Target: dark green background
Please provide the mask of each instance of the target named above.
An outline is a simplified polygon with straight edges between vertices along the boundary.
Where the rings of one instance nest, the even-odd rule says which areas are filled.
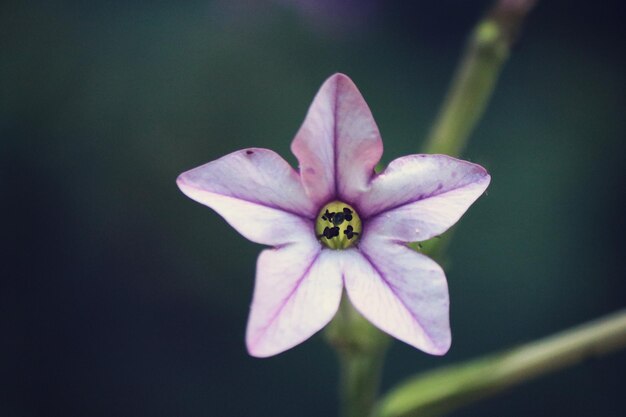
[[[333,416],[337,407],[335,357],[318,336],[278,357],[262,360],[247,356],[243,339],[259,246],[246,241],[213,212],[181,195],[174,182],[178,173],[247,146],[273,148],[294,163],[288,147],[320,83],[337,70],[352,77],[368,101],[385,140],[384,162],[418,151],[440,103],[468,32],[490,2],[484,1],[390,2],[224,1],[119,1],[2,2],[0,8],[0,171],[2,230],[0,309],[0,416]],[[562,0],[539,3],[504,71],[486,115],[474,133],[465,157],[488,167],[493,179],[487,194],[472,207],[457,228],[447,267],[452,307],[453,347],[444,358],[431,357],[398,342],[389,352],[384,388],[411,374],[531,340],[624,307],[626,299],[624,193],[626,188],[624,11],[620,2],[574,2]],[[542,379],[454,414],[458,416],[623,416],[626,357],[623,352]]]

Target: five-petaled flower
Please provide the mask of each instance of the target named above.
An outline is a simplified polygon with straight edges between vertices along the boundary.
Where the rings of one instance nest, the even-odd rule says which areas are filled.
[[[365,101],[352,81],[345,75],[335,74],[324,83],[317,94],[291,147],[299,162],[299,173],[273,151],[259,148],[240,150],[184,173],[177,180],[180,189],[189,197],[213,209],[248,240],[273,247],[263,251],[258,258],[254,293],[246,334],[247,347],[252,356],[265,357],[280,353],[302,342],[324,327],[337,311],[344,288],[351,303],[370,322],[392,336],[431,354],[445,354],[451,343],[448,290],[445,276],[440,266],[426,256],[407,247],[407,243],[424,241],[442,233],[455,223],[488,186],[491,177],[481,166],[443,155],[411,155],[395,159],[380,175],[373,172],[382,155],[383,147],[378,128]]]

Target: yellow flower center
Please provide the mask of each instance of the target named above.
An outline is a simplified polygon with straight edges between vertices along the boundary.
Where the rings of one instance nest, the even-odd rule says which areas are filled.
[[[316,220],[315,231],[318,238],[324,245],[331,249],[345,249],[354,245],[358,240],[361,234],[362,228],[361,220],[353,207],[340,201],[333,201],[322,208]]]

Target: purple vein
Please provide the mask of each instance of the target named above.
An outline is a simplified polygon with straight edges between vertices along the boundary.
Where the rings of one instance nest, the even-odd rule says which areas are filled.
[[[273,324],[285,307],[290,300],[295,294],[303,282],[307,277],[309,275],[312,268],[321,254],[321,249],[315,256],[311,262],[307,267],[300,278],[299,277],[297,281],[293,288],[285,298],[281,302],[281,303],[273,314],[267,322],[267,324],[261,328],[254,339],[252,343],[254,345],[263,337],[269,328]]]
[[[231,196],[203,189],[185,182],[184,185],[199,192],[206,193],[222,197],[241,201],[275,210],[280,211],[284,213],[291,214],[298,217],[303,218],[310,220],[316,219],[307,215],[303,213],[299,213],[291,210],[268,203],[259,201],[254,199],[250,199],[244,198],[237,196]]]
[[[396,288],[387,278],[384,274],[365,251],[361,250],[360,252],[363,256],[370,264],[376,272],[381,278],[383,282],[396,297],[400,302],[402,306],[406,309],[409,314],[416,322],[433,345],[433,337],[429,334],[418,318],[407,305],[404,300],[400,296]]]
[[[338,109],[339,79],[336,79],[335,84],[334,98],[333,109],[333,164],[334,186],[334,191],[335,199],[339,192],[338,187],[338,157],[337,153],[338,131],[337,127]]]
[[[408,200],[404,202],[398,203],[390,207],[381,209],[363,218],[363,220],[370,219],[374,218],[386,212],[392,211],[402,207],[428,199],[434,197],[438,197],[451,192],[456,191],[462,188],[476,184],[484,180],[484,177],[479,180],[471,182],[463,183],[447,190],[439,192],[436,190],[428,194],[420,194],[417,198]]]

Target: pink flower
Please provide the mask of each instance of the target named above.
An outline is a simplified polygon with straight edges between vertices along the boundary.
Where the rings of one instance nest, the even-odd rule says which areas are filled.
[[[258,148],[240,150],[184,173],[177,180],[178,186],[189,197],[212,208],[248,240],[273,247],[265,250],[258,257],[255,288],[246,334],[247,347],[252,356],[265,357],[280,353],[306,340],[326,325],[337,311],[344,287],[353,306],[374,325],[392,336],[428,353],[439,355],[446,353],[451,343],[448,290],[443,269],[431,259],[407,247],[406,243],[427,240],[442,233],[455,223],[488,186],[491,177],[481,166],[443,155],[412,155],[395,159],[380,175],[373,172],[383,153],[382,140],[369,108],[353,82],[346,75],[334,74],[321,86],[291,147],[300,164],[299,174],[274,151]]]

